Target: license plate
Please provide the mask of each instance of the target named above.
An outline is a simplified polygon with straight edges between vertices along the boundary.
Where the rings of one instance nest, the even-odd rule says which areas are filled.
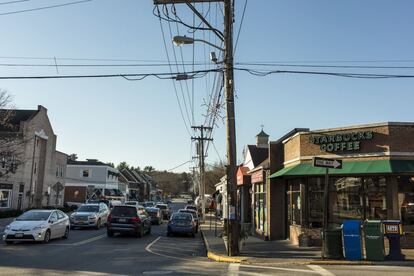
[[[120,217],[119,222],[126,222],[128,220],[121,218]]]
[[[16,233],[15,236],[17,238],[21,238],[25,235],[22,233]]]

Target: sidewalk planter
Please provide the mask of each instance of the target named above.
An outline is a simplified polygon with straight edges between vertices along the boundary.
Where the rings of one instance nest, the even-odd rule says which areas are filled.
[[[366,252],[366,259],[370,261],[384,261],[385,254],[384,245],[384,238],[382,228],[382,224],[380,220],[366,220],[363,225],[364,233],[365,233],[364,237]]]
[[[348,260],[362,260],[362,246],[361,241],[362,243],[361,234],[361,221],[357,220],[344,220],[342,228],[344,245],[345,257]]]
[[[336,228],[338,229],[329,229],[324,232],[322,232],[322,239],[324,240],[323,245],[322,258],[325,259],[343,259],[342,237],[342,232],[341,228]]]

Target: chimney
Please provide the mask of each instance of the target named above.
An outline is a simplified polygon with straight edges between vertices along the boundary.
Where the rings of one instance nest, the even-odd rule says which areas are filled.
[[[269,139],[269,135],[264,132],[263,129],[262,129],[260,133],[256,135],[256,146],[259,147],[267,148],[268,146]]]

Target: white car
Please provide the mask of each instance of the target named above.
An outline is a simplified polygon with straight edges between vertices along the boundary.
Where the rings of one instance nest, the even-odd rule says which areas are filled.
[[[68,239],[69,234],[70,224],[68,216],[63,212],[59,210],[30,210],[15,219],[11,224],[7,225],[4,232],[3,239],[8,245],[16,241],[39,241],[47,244],[51,239],[60,238]]]

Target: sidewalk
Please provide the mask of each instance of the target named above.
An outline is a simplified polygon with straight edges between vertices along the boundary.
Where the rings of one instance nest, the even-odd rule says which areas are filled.
[[[228,257],[225,245],[223,239],[219,236],[222,231],[222,224],[218,221],[216,225],[213,219],[210,225],[209,217],[205,223],[200,226],[201,231],[207,250],[207,254],[208,258],[216,261],[223,262],[243,263],[247,264],[268,265],[272,264],[276,265],[289,264],[305,264],[332,265],[399,265],[414,266],[414,249],[406,249],[402,251],[406,256],[406,261],[399,262],[395,261],[374,262],[370,261],[324,260],[321,259],[321,247],[299,247],[291,244],[288,240],[265,241],[250,235],[244,242],[240,256],[232,257]]]

